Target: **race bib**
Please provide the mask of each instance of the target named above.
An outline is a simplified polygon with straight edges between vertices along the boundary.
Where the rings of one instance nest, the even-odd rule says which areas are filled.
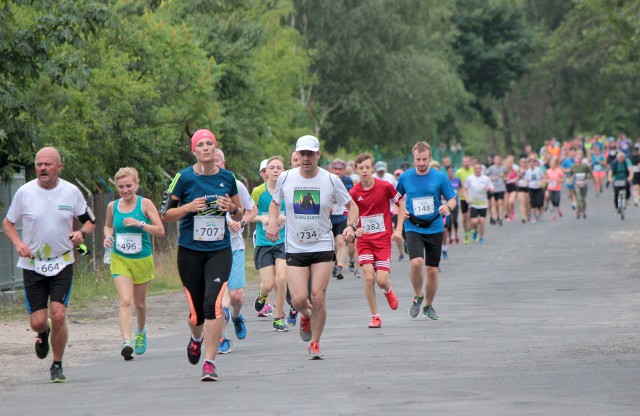
[[[412,199],[413,209],[413,214],[416,216],[424,215],[433,214],[435,210],[434,201],[434,196],[426,196],[428,197],[416,198]]]
[[[142,249],[142,235],[138,233],[118,233],[116,236],[116,249],[124,254],[135,254],[139,253]]]
[[[549,187],[556,187],[557,185],[557,181],[549,181],[548,184]]]
[[[297,230],[296,234],[296,238],[297,242],[302,243],[308,243],[318,241],[320,237],[320,232],[319,228],[317,224],[306,224],[308,225],[303,225]]]
[[[615,187],[626,187],[626,180],[614,180],[614,182],[613,182]]]
[[[633,168],[633,172],[637,173],[640,172],[640,166],[636,165],[634,165]]]
[[[59,256],[54,258],[48,259],[42,259],[34,258],[35,270],[38,274],[49,276],[54,276],[61,272],[65,265],[63,260],[63,256]]]
[[[219,241],[224,239],[225,233],[225,218],[220,216],[207,217],[205,216],[196,216],[194,219],[194,226],[193,237],[194,241]]]
[[[361,225],[365,232],[371,234],[380,233],[386,231],[383,214],[378,214],[376,215],[366,216],[362,216],[360,219]]]
[[[596,163],[593,167],[593,169],[595,172],[599,172],[603,170],[603,167],[601,165],[597,164]]]

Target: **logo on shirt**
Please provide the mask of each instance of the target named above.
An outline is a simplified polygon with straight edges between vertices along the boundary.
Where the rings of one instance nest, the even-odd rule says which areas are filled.
[[[293,206],[295,215],[319,215],[320,211],[320,191],[317,189],[296,189],[294,192],[294,201]]]
[[[71,212],[73,211],[73,207],[69,205],[63,205],[59,204],[58,206],[58,210],[61,211],[66,211]]]
[[[365,199],[361,196],[359,196],[357,200],[358,201],[362,201]]]
[[[222,183],[220,183],[219,187],[224,188],[225,185]]]

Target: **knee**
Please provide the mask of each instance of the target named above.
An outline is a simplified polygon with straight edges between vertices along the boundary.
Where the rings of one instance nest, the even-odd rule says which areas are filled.
[[[59,327],[63,325],[64,325],[65,320],[66,312],[65,308],[57,308],[56,310],[52,310],[50,316],[52,323],[53,327]]]
[[[121,308],[130,308],[132,305],[132,297],[128,296],[121,296],[119,300],[119,304]]]
[[[230,290],[229,293],[230,302],[236,305],[241,304],[244,300],[244,291],[243,289],[239,289],[237,290]]]
[[[308,306],[308,299],[305,297],[301,297],[303,296],[297,297],[292,295],[292,299],[291,300],[293,305],[296,310],[305,310]]]
[[[413,258],[415,259],[411,259],[410,264],[411,269],[414,270],[421,270],[422,266],[423,260],[422,258]]]
[[[136,299],[135,302],[135,306],[137,310],[142,310],[146,309],[146,299],[144,298],[140,299]]]
[[[376,279],[374,273],[368,272],[367,271],[364,275],[364,282],[366,287],[373,287],[374,283]]]
[[[319,290],[313,292],[311,297],[312,301],[312,305],[316,308],[323,306],[325,302],[325,292],[321,290]]]

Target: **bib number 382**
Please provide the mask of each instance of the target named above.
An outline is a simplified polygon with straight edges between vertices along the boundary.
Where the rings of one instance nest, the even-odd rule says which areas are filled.
[[[193,237],[194,241],[219,241],[224,239],[225,233],[225,217],[194,217],[194,230]]]

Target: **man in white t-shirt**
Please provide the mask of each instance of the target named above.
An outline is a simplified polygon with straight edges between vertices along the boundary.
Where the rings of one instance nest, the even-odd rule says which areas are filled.
[[[74,247],[83,243],[86,236],[94,230],[95,218],[77,187],[58,177],[63,168],[59,152],[55,148],[47,147],[40,150],[35,156],[36,178],[19,188],[3,221],[3,230],[6,236],[13,244],[19,257],[17,267],[23,269],[24,290],[31,328],[37,333],[35,348],[37,358],[44,359],[49,353],[49,335],[53,354],[53,363],[50,369],[51,382],[64,382],[65,378],[62,368],[62,360],[68,337],[65,315],[71,291],[73,275]],[[74,216],[78,218],[82,225],[80,229],[73,231]],[[14,225],[22,220],[22,239]],[[51,312],[48,319],[48,303],[49,299]]]
[[[334,241],[330,216],[332,204],[344,205],[348,212],[347,225],[342,234],[347,242],[354,241],[359,212],[357,206],[352,200],[343,183],[337,176],[319,167],[318,162],[321,156],[319,141],[313,136],[306,135],[299,138],[296,144],[296,149],[301,162],[300,167],[282,173],[278,179],[269,210],[270,218],[266,234],[269,240],[276,241],[279,233],[277,221],[280,211],[280,205],[284,202],[286,209],[285,238],[288,286],[291,292],[293,304],[300,315],[300,335],[303,341],[311,341],[308,350],[310,359],[322,359],[319,343],[326,319],[326,307],[325,298],[333,261],[335,260]],[[309,301],[309,292],[308,285],[311,276],[311,305]]]
[[[245,185],[240,181],[236,179],[239,200],[245,211],[241,221],[234,221],[227,211],[227,221],[230,232],[232,253],[233,253],[231,271],[222,303],[225,310],[225,321],[230,320],[227,316],[230,312],[230,318],[233,323],[235,334],[238,339],[245,339],[247,332],[245,321],[241,311],[245,299],[244,288],[246,284],[245,263],[245,246],[243,232],[245,225],[257,215],[258,211]],[[218,353],[227,353],[231,351],[232,343],[223,331],[219,345]],[[226,169],[226,160],[224,154],[220,149],[216,148],[214,162],[218,167]]]
[[[494,192],[495,188],[490,178],[482,173],[482,165],[477,162],[474,166],[474,175],[469,176],[465,181],[464,185],[467,201],[470,208],[471,230],[473,241],[477,239],[480,244],[484,244],[484,238],[485,224],[488,206],[489,205],[487,192]]]

